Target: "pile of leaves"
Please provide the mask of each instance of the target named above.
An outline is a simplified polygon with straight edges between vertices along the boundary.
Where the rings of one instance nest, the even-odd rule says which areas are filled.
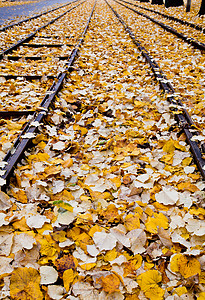
[[[194,163],[184,137],[169,110],[169,104],[154,80],[148,66],[120,24],[104,1],[98,1],[88,32],[74,69],[56,100],[54,107],[49,113],[43,125],[39,126],[39,132],[33,139],[34,147],[26,154],[24,159],[17,167],[6,194],[0,192],[0,244],[0,266],[1,284],[0,299],[60,299],[124,299],[128,300],[143,299],[204,299],[205,267],[204,245],[205,241],[204,226],[204,184]],[[136,31],[145,25],[143,19],[135,20],[131,13],[126,17],[132,22],[137,22]],[[80,10],[88,16],[93,4],[90,0]],[[122,14],[126,16],[125,10],[112,3]],[[74,16],[76,24],[80,23],[81,14]],[[153,24],[152,37],[158,39]],[[148,40],[147,34],[144,30],[144,41]],[[169,36],[169,44],[175,40]],[[175,57],[169,59],[175,64]],[[148,47],[153,47],[150,39]]]

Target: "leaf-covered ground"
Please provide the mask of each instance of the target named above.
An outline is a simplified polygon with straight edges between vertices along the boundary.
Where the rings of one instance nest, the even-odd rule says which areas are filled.
[[[25,159],[17,167],[6,194],[0,192],[0,266],[1,284],[0,299],[47,299],[85,299],[108,300],[165,299],[171,300],[184,299],[205,299],[205,257],[204,253],[205,233],[204,185],[184,138],[170,112],[166,97],[160,92],[158,83],[154,81],[151,71],[110,9],[103,0],[98,0],[90,26],[73,71],[68,78],[44,124],[39,127],[39,132],[34,139],[35,147],[26,152]],[[131,26],[136,35],[157,61],[173,84],[179,96],[186,97],[185,102],[201,131],[200,138],[204,137],[203,127],[204,117],[204,55],[161,29],[110,0],[110,3]],[[73,34],[73,44],[85,25],[94,1],[88,1],[46,31],[51,35],[60,30],[64,33],[66,25]],[[1,145],[1,158],[13,143],[13,134],[18,132],[25,120],[16,121],[2,120]],[[34,99],[39,99],[37,95],[28,95],[36,83],[31,82],[29,91],[24,91],[28,104],[36,105]],[[14,82],[11,97],[17,109],[21,109],[16,86]],[[8,81],[2,80],[2,89],[7,88]],[[48,61],[47,68],[55,63]],[[47,88],[39,84],[39,89]],[[12,107],[12,103],[8,102],[8,108]]]

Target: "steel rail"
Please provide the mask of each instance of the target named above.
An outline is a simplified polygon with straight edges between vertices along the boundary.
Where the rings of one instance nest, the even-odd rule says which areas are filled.
[[[89,26],[96,4],[97,0],[96,0],[93,7],[90,15],[88,19],[87,23],[76,44],[75,47],[70,55],[69,60],[64,67],[64,71],[59,74],[56,82],[54,81],[50,89],[47,91],[45,96],[37,110],[33,115],[33,117],[26,125],[23,130],[19,135],[14,143],[13,148],[9,150],[3,160],[4,166],[1,171],[5,173],[0,177],[5,181],[5,185],[1,188],[6,189],[6,184],[8,184],[9,179],[16,165],[22,157],[25,151],[31,143],[31,138],[23,138],[24,134],[32,134],[37,133],[38,127],[33,125],[33,122],[42,123],[45,116],[48,112],[48,110],[52,102],[54,101],[57,94],[61,88],[63,83],[65,79],[72,70],[74,62],[78,54],[78,52],[83,42]]]
[[[192,45],[194,47],[200,50],[201,50],[205,51],[205,44],[198,41],[191,37],[185,35],[179,32],[170,26],[167,25],[147,15],[132,8],[116,0],[112,0],[114,1],[122,6],[126,7],[127,9],[131,10],[139,15],[148,19],[154,23],[158,25],[167,31],[175,35],[179,38],[180,38],[187,43]]]
[[[197,30],[203,32],[201,33],[205,33],[205,28],[202,27],[196,24],[188,22],[188,21],[183,20],[176,17],[165,14],[160,12],[153,9],[148,8],[135,4],[129,2],[124,0],[119,0],[125,3],[127,3],[134,6],[145,10],[148,11],[155,13],[164,17],[171,20],[175,21],[184,25],[190,26],[191,27]]]
[[[5,26],[1,28],[0,27],[0,32],[6,31],[6,30],[11,28],[15,26],[17,26],[23,23],[24,22],[26,22],[37,18],[42,16],[43,15],[44,15],[57,10],[61,8],[65,7],[77,1],[73,1],[56,8],[55,8],[45,12],[39,14],[31,17],[29,18],[27,18],[18,22],[13,23],[9,25]]]
[[[65,12],[61,14],[55,18],[48,22],[42,26],[38,28],[32,33],[28,35],[24,38],[20,40],[19,41],[8,48],[7,49],[0,52],[0,60],[2,60],[4,56],[5,55],[16,49],[23,44],[29,41],[41,30],[52,24],[63,16],[79,6],[80,5],[86,1],[87,0],[84,0],[84,1],[71,8]],[[77,2],[80,0],[76,0],[71,3],[75,2]]]
[[[113,12],[119,21],[123,26],[125,30],[129,35],[130,37],[152,69],[153,72],[156,79],[160,84],[160,86],[167,95],[167,99],[170,103],[170,108],[173,112],[177,121],[179,127],[181,131],[185,133],[186,139],[191,151],[195,161],[201,174],[203,179],[205,180],[205,161],[203,158],[202,152],[205,150],[204,145],[198,145],[192,138],[200,133],[195,129],[194,124],[190,116],[180,100],[175,99],[175,91],[172,85],[167,79],[165,75],[156,62],[145,48],[141,44],[136,38],[130,27],[128,26],[122,18],[106,0],[104,0]]]

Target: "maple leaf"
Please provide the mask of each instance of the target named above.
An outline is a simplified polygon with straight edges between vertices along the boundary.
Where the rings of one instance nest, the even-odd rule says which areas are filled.
[[[159,287],[158,282],[159,284],[162,280],[162,277],[160,273],[156,270],[150,270],[141,274],[137,277],[137,281],[141,289],[144,293],[147,298],[155,300],[159,300],[163,299],[164,294],[164,290],[163,289]]]
[[[12,299],[21,300],[39,300],[43,299],[43,295],[40,289],[40,281],[41,279],[39,274],[37,270],[32,268],[28,268],[24,267],[26,268],[18,268],[13,271],[11,275],[10,292],[11,297]]]

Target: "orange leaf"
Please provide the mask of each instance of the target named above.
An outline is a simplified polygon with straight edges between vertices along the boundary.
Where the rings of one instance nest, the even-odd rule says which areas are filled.
[[[26,268],[21,267],[23,268],[18,268],[14,270],[11,276],[10,290],[10,294],[12,299],[21,300],[39,300],[43,299],[43,295],[40,289],[40,276],[37,270],[32,268]]]
[[[120,280],[115,274],[111,274],[104,277],[102,277],[98,279],[101,280],[103,289],[105,292],[112,293],[118,291],[119,291]]]

